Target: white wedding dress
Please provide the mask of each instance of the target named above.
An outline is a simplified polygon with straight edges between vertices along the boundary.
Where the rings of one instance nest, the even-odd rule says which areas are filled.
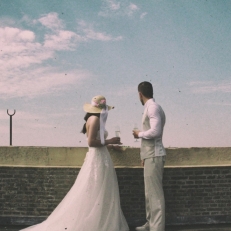
[[[129,229],[126,221],[120,206],[120,201],[117,177],[115,171],[111,158],[106,146],[94,148],[90,147],[87,153],[82,167],[74,184],[65,197],[45,221],[39,224],[23,229],[23,231],[128,231]],[[99,131],[97,137],[99,140]],[[105,132],[105,136],[107,136],[107,132]]]

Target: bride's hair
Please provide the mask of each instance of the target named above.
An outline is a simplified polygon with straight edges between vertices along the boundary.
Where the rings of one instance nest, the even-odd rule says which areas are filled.
[[[97,116],[99,118],[100,117],[100,113],[86,113],[85,117],[84,118],[84,119],[87,123],[88,118],[91,116]],[[85,134],[86,132],[86,122],[83,126],[81,133]]]

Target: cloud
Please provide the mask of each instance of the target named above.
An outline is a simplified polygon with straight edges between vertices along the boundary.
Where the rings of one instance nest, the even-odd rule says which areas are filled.
[[[15,20],[14,20],[8,16],[2,16],[0,19],[0,27],[9,26],[15,26]]]
[[[40,64],[49,59],[53,58],[56,51],[63,50],[73,50],[77,45],[77,41],[82,41],[79,35],[71,31],[67,31],[63,30],[58,31],[54,34],[45,34],[43,43],[40,43],[35,40],[36,36],[33,31],[26,30],[10,27],[0,28],[0,38],[1,36],[0,45],[1,49],[0,52],[0,69],[1,73],[9,74],[13,68],[26,68],[34,64]]]
[[[128,15],[132,15],[134,13],[139,10],[139,7],[136,5],[132,3],[131,2],[127,8],[127,13]]]
[[[113,11],[119,10],[121,6],[119,5],[121,5],[120,2],[116,2],[115,0],[110,0],[106,1],[107,4],[109,9]]]
[[[140,19],[143,19],[147,14],[147,12],[145,12],[140,15]]]
[[[63,28],[64,27],[64,23],[58,18],[58,14],[56,12],[52,12],[48,14],[43,16],[44,17],[39,18],[38,21],[44,26],[52,30],[58,30]]]
[[[30,42],[34,40],[35,39],[35,35],[32,31],[26,30],[22,30],[17,28],[7,27],[3,27],[5,28],[0,28],[0,32],[1,40],[2,43],[11,43],[12,41],[15,42]]]
[[[92,25],[86,23],[86,22],[82,20],[78,23],[80,31],[82,31],[84,35],[83,36],[85,39],[85,41],[90,40],[107,41],[118,41],[123,39],[122,36],[114,37],[103,32],[99,32],[95,31]]]
[[[0,53],[0,70],[3,76],[11,73],[13,69],[24,68],[29,66],[35,63],[41,63],[42,61],[52,57],[51,51],[45,50],[41,44],[35,41],[35,36],[34,32],[11,27],[0,28],[0,38],[1,36],[0,45],[1,48]]]
[[[101,10],[99,13],[100,16],[105,17],[122,16],[126,16],[130,17],[134,15],[135,13],[139,11],[139,7],[133,3],[130,2],[125,0],[121,1],[111,0],[103,0],[103,4],[102,5]]]
[[[91,76],[91,73],[85,70],[73,70],[70,72],[65,73],[60,71],[53,68],[43,68],[39,67],[34,69],[28,70],[27,72],[21,71],[13,77],[9,78],[5,76],[0,79],[0,94],[1,98],[27,97],[32,98],[53,92],[59,92],[67,89],[73,85],[77,85],[81,83],[82,80],[87,78]]]
[[[74,32],[61,30],[56,32],[56,34],[45,34],[44,44],[36,42],[34,32],[26,30],[10,27],[0,28],[0,38],[1,36],[0,44],[1,48],[0,53],[0,69],[1,73],[0,86],[0,94],[2,98],[22,97],[26,96],[29,97],[35,97],[39,95],[49,93],[55,90],[60,89],[64,90],[67,87],[78,82],[80,79],[87,78],[91,75],[88,71],[82,70],[73,70],[66,74],[54,68],[50,67],[44,68],[42,63],[54,57],[56,51],[61,50],[72,50],[75,46],[75,42],[79,37]]]
[[[55,34],[49,34],[45,35],[44,48],[46,48],[57,51],[60,50],[72,50],[76,48],[77,44],[85,40],[84,38],[83,38],[77,34],[71,31],[60,30]]]
[[[65,89],[71,85],[76,83],[85,78],[87,78],[92,75],[86,70],[71,70],[66,75],[57,68],[47,67],[47,61],[54,59],[57,51],[73,51],[82,43],[94,40],[103,41],[117,41],[122,39],[122,36],[114,37],[104,32],[98,32],[91,25],[80,20],[79,27],[80,32],[65,30],[65,25],[58,17],[58,13],[49,13],[36,20],[31,20],[27,17],[23,17],[22,21],[27,22],[31,25],[35,25],[39,23],[46,28],[48,28],[44,34],[39,34],[43,36],[41,41],[39,41],[35,32],[31,30],[7,26],[0,27],[0,70],[1,74],[0,83],[0,94],[2,98],[23,97],[35,97],[41,94],[49,93],[58,89]]]
[[[231,91],[231,82],[224,82],[218,83],[210,81],[208,82],[203,82],[199,81],[197,82],[193,82],[189,83],[189,85],[191,88],[192,92],[197,93],[212,93],[217,92],[230,93]]]

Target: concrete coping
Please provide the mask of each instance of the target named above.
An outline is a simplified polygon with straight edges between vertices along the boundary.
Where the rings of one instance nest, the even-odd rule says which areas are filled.
[[[88,147],[30,147],[22,146],[18,147],[12,146],[7,147],[0,147],[0,166],[25,167],[39,167],[78,168],[82,166],[85,156],[88,151]],[[215,148],[211,148],[166,148],[167,154],[165,168],[179,168],[202,167],[227,166],[231,166],[231,148],[227,147]],[[128,147],[124,147],[122,152],[111,150],[109,150],[114,164],[115,168],[141,168],[140,161],[139,148]]]

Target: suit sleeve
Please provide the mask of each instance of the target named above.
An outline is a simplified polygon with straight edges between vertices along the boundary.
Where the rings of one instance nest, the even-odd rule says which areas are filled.
[[[141,138],[148,139],[152,139],[161,136],[162,131],[161,124],[161,118],[159,108],[158,108],[154,105],[150,105],[147,109],[147,115],[149,118],[150,125],[150,129],[146,131],[140,132],[139,133],[139,137]]]

